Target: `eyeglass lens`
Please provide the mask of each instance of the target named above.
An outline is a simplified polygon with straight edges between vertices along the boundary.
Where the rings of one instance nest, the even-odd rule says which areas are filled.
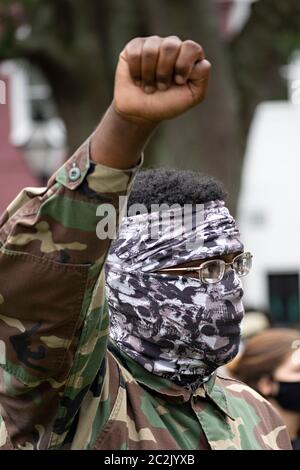
[[[212,260],[204,263],[200,272],[200,277],[203,282],[210,284],[216,283],[220,281],[223,277],[225,271],[226,263],[222,260]],[[251,269],[252,265],[252,255],[249,253],[243,253],[235,258],[233,262],[232,266],[238,276],[246,276]]]
[[[201,280],[209,284],[219,282],[222,278],[224,274],[225,270],[225,265],[224,261],[220,260],[213,260],[215,261],[210,261],[204,264],[201,270]]]

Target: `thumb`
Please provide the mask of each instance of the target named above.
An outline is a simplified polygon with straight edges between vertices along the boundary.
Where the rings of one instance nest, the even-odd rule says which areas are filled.
[[[211,67],[212,67],[210,62],[204,59],[196,63],[192,70],[188,80],[189,80],[191,88],[194,94],[199,98],[204,99],[207,93],[208,87],[211,71]]]

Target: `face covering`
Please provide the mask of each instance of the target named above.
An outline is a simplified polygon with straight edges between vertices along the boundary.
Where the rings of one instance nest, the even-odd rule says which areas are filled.
[[[208,285],[195,278],[159,273],[154,271],[189,261],[243,251],[243,246],[239,240],[239,234],[234,221],[222,201],[214,201],[201,206],[201,218],[193,211],[190,215],[193,222],[184,224],[183,231],[177,224],[173,224],[174,230],[170,232],[170,220],[176,220],[178,213],[172,218],[162,219],[159,213],[134,216],[125,218],[117,240],[114,244],[109,255],[106,266],[107,292],[111,323],[110,335],[117,346],[147,370],[172,381],[194,392],[219,366],[228,362],[237,354],[240,340],[240,324],[244,312],[242,301],[243,292],[240,280],[232,269],[228,270],[220,282],[213,285]],[[158,236],[153,239],[153,224],[155,229],[160,225],[160,230],[154,230]]]
[[[274,397],[280,406],[285,409],[291,411],[300,412],[300,382],[286,382],[278,381],[279,389],[278,394]]]

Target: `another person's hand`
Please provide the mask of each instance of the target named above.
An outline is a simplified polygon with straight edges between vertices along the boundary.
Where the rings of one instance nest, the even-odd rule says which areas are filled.
[[[115,111],[127,120],[138,123],[143,121],[155,123],[178,116],[199,103],[206,97],[211,66],[205,58],[203,48],[198,44],[190,40],[182,41],[174,36],[163,38],[156,36],[145,38],[136,38],[129,42],[121,53],[116,73],[114,101]]]

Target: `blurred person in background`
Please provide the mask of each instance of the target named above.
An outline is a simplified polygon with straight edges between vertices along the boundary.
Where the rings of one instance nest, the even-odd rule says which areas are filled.
[[[245,343],[243,352],[228,367],[230,371],[233,375],[253,388],[263,396],[278,410],[287,426],[291,439],[293,448],[300,451],[300,331],[295,329],[283,328],[275,328],[269,330],[263,331],[252,337]]]
[[[270,328],[272,325],[272,320],[271,316],[267,313],[263,311],[259,311],[254,309],[246,309],[244,317],[241,323],[241,333],[242,341],[241,345],[247,340],[259,333],[265,330]]]
[[[226,364],[219,369],[221,373],[228,377],[234,377],[232,372],[235,368],[235,363],[239,361],[240,356],[243,352],[245,345],[244,347],[246,341],[260,332],[266,330],[272,326],[272,320],[271,316],[267,313],[263,311],[257,311],[253,309],[247,309],[242,320],[241,325],[241,341],[239,347],[239,351],[235,358],[227,364]]]

